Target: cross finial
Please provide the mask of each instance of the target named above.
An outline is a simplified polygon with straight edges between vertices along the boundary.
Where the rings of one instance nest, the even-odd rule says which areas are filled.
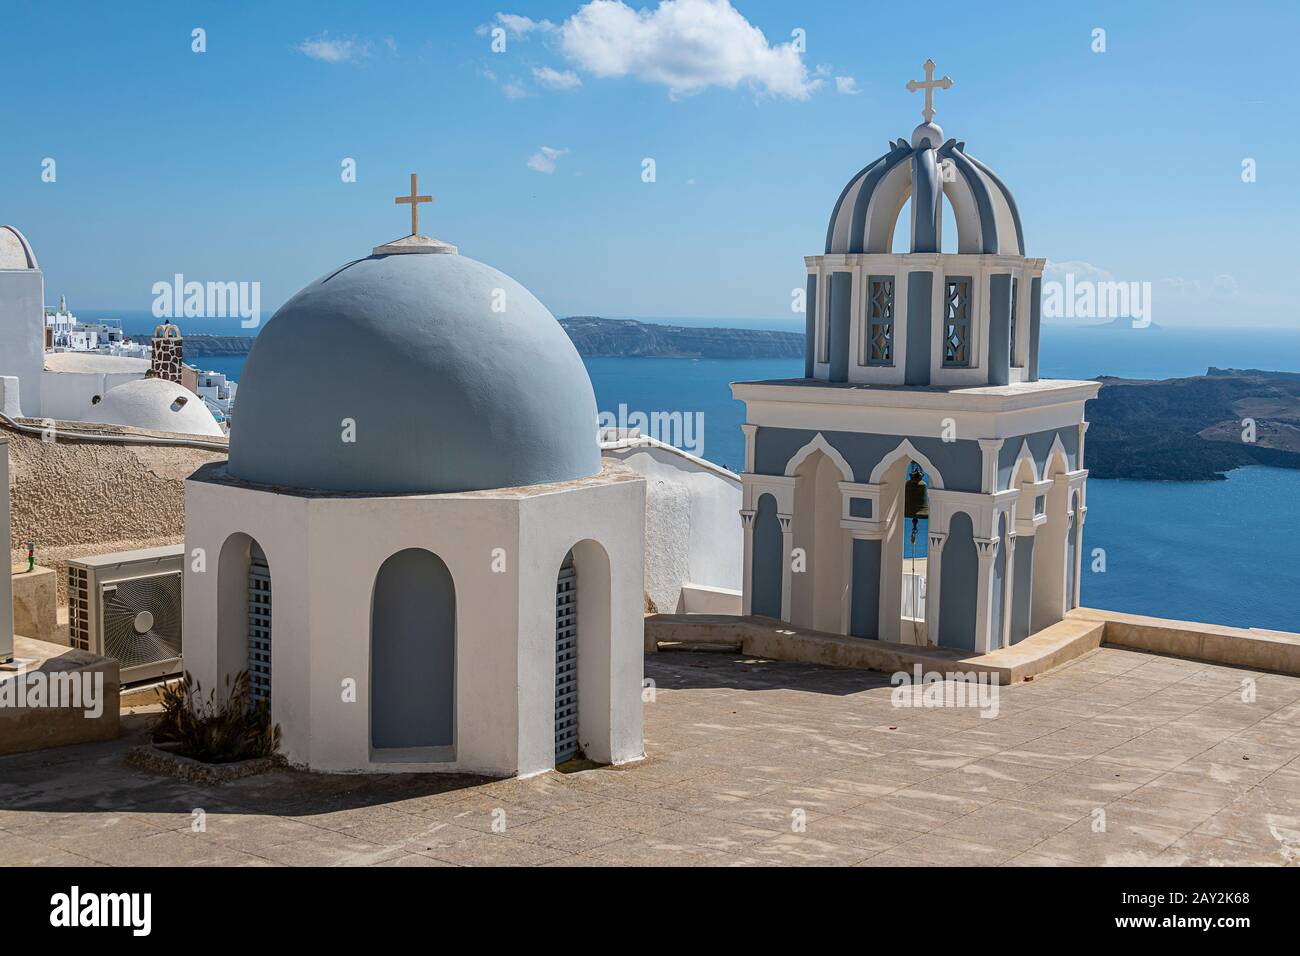
[[[418,235],[418,204],[426,202],[430,203],[434,201],[432,196],[424,195],[418,195],[417,173],[410,173],[410,195],[395,197],[395,204],[409,204],[411,208],[411,235]]]
[[[909,80],[905,88],[910,92],[915,92],[922,89],[925,91],[925,104],[922,112],[925,123],[931,123],[936,112],[933,107],[933,91],[937,88],[947,90],[953,86],[953,81],[946,75],[937,81],[933,78],[936,65],[932,59],[927,59],[923,65],[926,77],[924,81]]]

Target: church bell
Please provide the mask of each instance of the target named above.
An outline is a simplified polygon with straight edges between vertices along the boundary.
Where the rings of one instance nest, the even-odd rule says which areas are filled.
[[[905,517],[912,519],[928,519],[929,515],[928,511],[927,488],[923,480],[923,472],[919,466],[913,465],[905,489]]]

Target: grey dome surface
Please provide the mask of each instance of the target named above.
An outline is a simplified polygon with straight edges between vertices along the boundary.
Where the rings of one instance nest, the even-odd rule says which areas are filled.
[[[600,471],[596,406],[590,380],[573,344],[549,311],[519,283],[483,263],[454,254],[394,254],[359,259],[310,284],[284,305],[258,335],[242,372],[231,431],[229,473],[247,481],[306,489],[383,494],[455,492],[521,486],[589,477]],[[343,441],[347,419],[355,423],[355,442]],[[505,311],[493,311],[494,295]]]

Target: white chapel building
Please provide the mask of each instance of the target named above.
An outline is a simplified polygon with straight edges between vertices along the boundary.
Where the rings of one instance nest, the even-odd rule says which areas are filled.
[[[621,763],[642,757],[644,478],[599,451],[593,388],[574,346],[548,310],[518,282],[438,241],[414,234],[327,273],[288,301],[261,330],[243,371],[229,460],[203,467],[186,482],[184,617],[187,668],[206,689],[245,669],[282,730],[282,751],[292,763],[324,771],[460,771],[516,776],[541,772],[578,755],[600,763]]]

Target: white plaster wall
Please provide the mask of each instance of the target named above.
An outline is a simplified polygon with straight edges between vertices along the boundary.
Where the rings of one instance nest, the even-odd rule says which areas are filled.
[[[567,552],[580,542],[594,541],[605,551],[610,570],[607,610],[601,593],[592,589],[593,575],[582,549],[574,549],[578,581],[578,657],[579,741],[588,758],[604,763],[624,763],[644,754],[641,692],[644,660],[642,579],[643,567],[642,516],[645,512],[646,483],[639,480],[622,480],[530,497],[524,501],[521,529],[521,602],[519,690],[520,710],[519,743],[519,773],[538,772],[553,767],[555,676],[555,598],[557,573]],[[608,626],[609,641],[591,641],[592,634],[601,634]],[[549,667],[528,667],[529,661],[549,662]],[[592,620],[593,612],[609,616],[598,624]]]
[[[659,611],[671,613],[681,610],[681,590],[683,583],[739,590],[743,582],[743,529],[738,516],[742,503],[741,478],[669,446],[643,439],[632,439],[629,447],[604,447],[603,456],[622,462],[646,478],[644,588]]]
[[[291,761],[326,771],[466,771],[500,775],[541,771],[553,765],[555,579],[566,551],[580,539],[595,538],[609,554],[613,575],[611,618],[614,622],[605,689],[579,685],[600,707],[607,730],[590,745],[594,759],[626,760],[641,756],[642,546],[643,482],[624,478],[557,485],[551,494],[513,492],[379,498],[306,497],[198,480],[186,481],[186,546],[206,549],[206,571],[185,570],[185,665],[206,687],[244,667],[244,660],[218,661],[217,572],[221,546],[231,533],[242,532],[256,539],[267,554],[272,584],[272,719],[283,727],[282,751]],[[456,698],[454,759],[433,761],[428,755],[370,751],[370,633],[373,584],[381,563],[394,553],[413,546],[434,552],[446,563],[456,587]],[[356,701],[344,701],[344,680],[355,681]],[[492,570],[496,548],[503,549],[505,573]],[[599,717],[589,729],[602,730]]]
[[[311,638],[311,696],[312,766],[324,770],[405,769],[406,765],[370,748],[370,635],[373,585],[381,564],[391,555],[406,548],[423,548],[437,554],[446,564],[455,585],[456,613],[454,759],[420,769],[455,769],[500,774],[516,772],[518,682],[515,638],[518,622],[518,501],[493,497],[433,496],[382,498],[320,498],[309,501],[312,567]],[[343,680],[354,678],[359,696],[353,705],[341,701]],[[507,573],[492,572],[492,549],[505,548]],[[276,594],[275,570],[272,566],[273,602]],[[279,688],[273,673],[273,699]]]
[[[308,631],[307,594],[309,565],[307,500],[189,479],[185,483],[185,538],[186,550],[183,609],[183,655],[185,667],[205,689],[224,686],[224,678],[246,668],[246,644],[221,648],[218,638],[218,577],[221,548],[230,535],[241,532],[255,539],[266,554],[272,577],[273,680],[272,719],[283,726],[282,752],[295,762],[312,763],[311,740],[307,718],[311,648]],[[201,549],[202,563],[197,562],[196,549]]]
[[[137,371],[117,373],[83,372],[59,372],[45,370],[40,373],[39,383],[40,413],[34,413],[28,409],[25,397],[23,401],[25,415],[69,421],[86,421],[92,407],[92,398],[96,395],[104,396],[112,387],[143,378],[142,373]],[[27,390],[25,384],[22,389],[25,396]]]
[[[14,376],[19,379],[20,402],[24,416],[35,417],[43,415],[41,387],[44,347],[44,333],[43,274],[38,270],[0,270],[0,374]]]

